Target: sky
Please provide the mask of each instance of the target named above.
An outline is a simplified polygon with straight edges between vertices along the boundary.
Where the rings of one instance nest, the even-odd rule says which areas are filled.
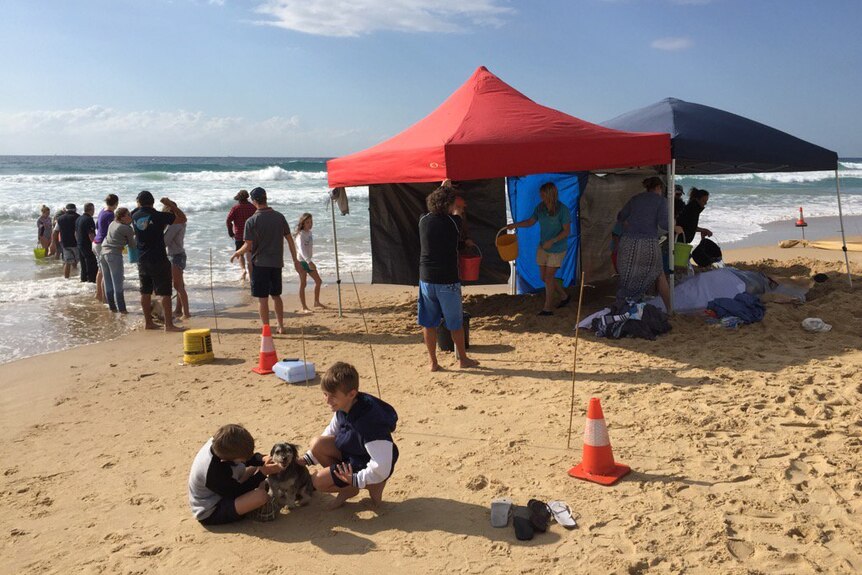
[[[596,124],[669,96],[708,105],[751,118],[838,152],[841,157],[862,157],[862,0],[40,0],[3,0],[0,24],[0,154],[332,157],[355,152],[399,133],[435,109],[481,65],[535,101]]]

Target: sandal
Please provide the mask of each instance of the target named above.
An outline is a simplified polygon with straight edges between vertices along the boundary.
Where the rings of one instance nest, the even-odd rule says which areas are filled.
[[[517,539],[523,541],[532,540],[534,536],[535,530],[530,518],[531,514],[530,510],[526,507],[518,505],[513,507],[513,525],[516,536]]]
[[[530,521],[536,531],[545,532],[548,527],[552,513],[545,502],[535,499],[529,499],[527,506],[530,512]]]
[[[491,515],[490,519],[492,527],[499,528],[507,527],[512,511],[512,500],[505,498],[493,499],[491,503]]]
[[[548,507],[557,523],[568,529],[573,529],[577,527],[577,523],[572,513],[570,508],[566,502],[557,500],[548,502]]]
[[[550,316],[554,315],[552,311],[541,310],[537,315],[540,316]]]
[[[562,308],[566,306],[570,303],[571,299],[571,296],[568,296],[567,298],[558,303],[556,307],[558,308]]]

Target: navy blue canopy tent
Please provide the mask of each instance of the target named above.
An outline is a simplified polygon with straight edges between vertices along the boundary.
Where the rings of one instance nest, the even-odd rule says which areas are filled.
[[[838,157],[836,153],[755,121],[718,109],[673,98],[667,98],[649,106],[631,111],[601,124],[609,128],[632,132],[665,132],[671,135],[672,158],[671,172],[668,176],[668,186],[672,189],[675,174],[703,175],[769,172],[834,171],[843,246],[849,282],[850,269],[845,240],[838,173]],[[669,226],[673,225],[673,202],[670,202]]]

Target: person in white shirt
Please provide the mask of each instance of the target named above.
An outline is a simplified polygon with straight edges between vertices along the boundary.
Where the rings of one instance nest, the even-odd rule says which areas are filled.
[[[298,257],[301,268],[300,275],[299,296],[303,312],[311,312],[307,305],[305,295],[305,289],[308,276],[311,276],[315,283],[314,294],[314,307],[319,308],[326,308],[320,301],[320,293],[322,281],[313,260],[313,237],[312,233],[313,219],[311,213],[303,213],[299,220],[297,228],[296,241],[298,252]]]

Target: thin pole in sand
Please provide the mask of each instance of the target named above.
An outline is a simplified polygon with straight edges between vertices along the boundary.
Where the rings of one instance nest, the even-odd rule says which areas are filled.
[[[220,345],[220,332],[218,328],[217,321],[217,315],[215,302],[214,298],[213,277],[213,268],[212,251],[212,247],[209,251],[210,281],[211,295],[213,310],[215,324],[215,328],[217,335],[217,339]]]
[[[579,293],[578,306],[576,319],[575,337],[573,355],[573,368],[571,394],[570,411],[570,416],[567,439],[567,449],[570,448],[570,444],[572,427],[574,404],[575,381],[576,377],[578,343],[579,335],[579,326],[580,320],[582,299],[584,286],[584,273],[582,270],[581,277],[581,283]]]
[[[307,364],[306,353],[306,349],[304,335],[304,330],[303,325],[300,321],[301,337],[301,341],[303,362],[305,373],[305,379],[306,383],[309,381]]]
[[[330,196],[330,201],[332,220],[332,225],[334,245],[336,270],[336,277],[338,305],[338,317],[343,317],[342,312],[342,306],[341,285],[339,263],[337,234],[336,230],[335,209],[335,200]]]
[[[352,270],[350,272],[351,278],[356,295],[362,319],[364,323],[366,335],[370,337],[370,333],[368,327],[365,317],[358,290]],[[382,399],[375,359],[371,342],[368,342],[372,363],[378,393],[378,397]]]
[[[849,287],[852,289],[853,285],[848,252],[847,249],[844,224],[843,219],[843,214],[841,201],[840,186],[839,171],[836,164],[835,176],[839,215],[840,228],[842,240],[842,249],[844,253],[845,262],[846,264]]]

